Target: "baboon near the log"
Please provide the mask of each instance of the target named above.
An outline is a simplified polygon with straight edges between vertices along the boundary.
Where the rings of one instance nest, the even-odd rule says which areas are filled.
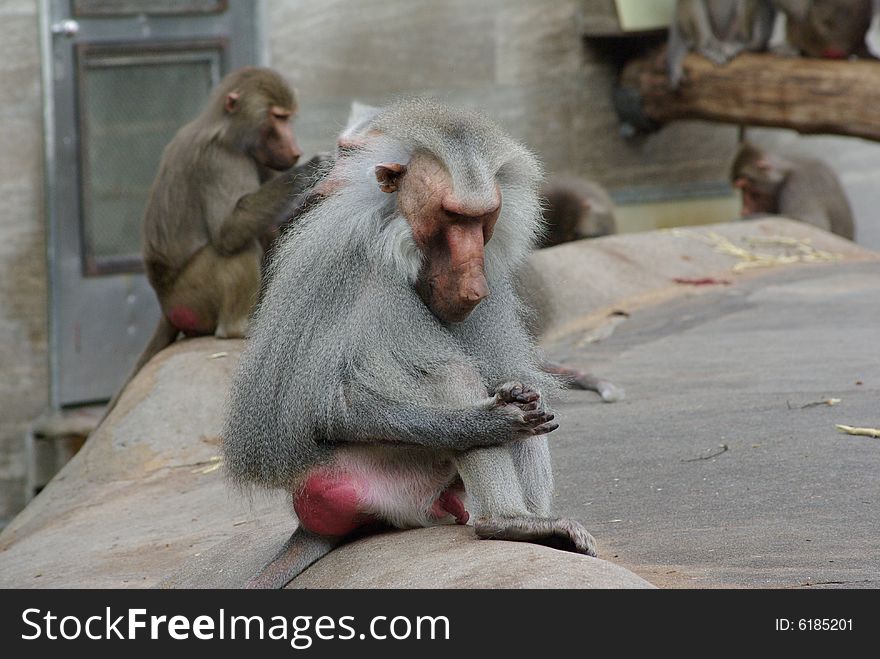
[[[746,217],[768,214],[777,214],[803,221],[830,232],[852,240],[855,233],[853,214],[842,185],[833,170],[823,162],[809,158],[784,157],[764,150],[746,141],[740,148],[732,164],[730,177],[734,187],[740,190],[742,198],[742,215]]]

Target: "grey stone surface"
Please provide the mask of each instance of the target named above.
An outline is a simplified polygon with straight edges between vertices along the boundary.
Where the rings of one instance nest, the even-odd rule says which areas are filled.
[[[557,477],[557,507],[562,514],[577,515],[598,539],[601,556],[623,564],[659,586],[690,587],[717,586],[782,587],[832,586],[877,588],[880,584],[878,506],[880,502],[880,440],[840,434],[834,424],[880,427],[880,263],[874,262],[791,267],[635,312],[604,341],[573,352],[579,360],[628,390],[626,401],[613,405],[584,400],[582,393],[568,392],[559,408],[560,425],[552,445]],[[838,397],[839,405],[802,406]]]
[[[473,540],[469,529],[450,527],[375,536],[335,551],[306,572],[293,586],[644,587],[645,583],[616,564],[659,586],[877,586],[878,574],[876,508],[880,494],[880,444],[875,440],[838,434],[834,423],[877,426],[880,355],[876,340],[880,309],[880,256],[786,219],[723,226],[718,229],[736,243],[750,235],[788,235],[836,252],[838,262],[770,268],[739,276],[730,271],[735,259],[716,254],[697,238],[704,229],[621,237],[566,246],[554,255],[538,254],[532,263],[549,283],[574,270],[579,278],[548,294],[560,320],[549,328],[551,356],[585,364],[629,390],[627,400],[610,406],[585,392],[566,392],[557,404],[561,426],[551,437],[557,484],[557,512],[583,521],[597,538],[602,562],[522,544]],[[158,355],[128,388],[111,416],[86,443],[85,447],[0,536],[0,587],[182,587],[237,587],[275,551],[294,527],[284,495],[245,498],[227,488],[217,461],[220,421],[229,376],[242,348],[241,341],[184,340]],[[602,294],[614,305],[626,303],[630,316],[599,342],[584,341],[601,315]],[[700,287],[673,283],[675,277],[725,277],[731,284]],[[609,269],[617,274],[599,294],[584,283],[602,278]],[[837,406],[800,406],[833,397],[842,399]],[[634,268],[632,254],[651,255]]]
[[[756,269],[734,276],[730,271],[741,259],[719,251],[711,242],[715,236],[727,239],[736,247],[773,256],[792,255],[792,251],[749,241],[801,241],[805,245],[848,259],[876,259],[876,253],[803,223],[782,218],[770,218],[691,228],[612,236],[566,244],[537,252],[532,257],[530,267],[522,276],[521,292],[540,311],[538,329],[547,347],[566,349],[569,343],[584,343],[588,333],[607,321],[609,314],[616,310],[629,311],[683,295],[699,295],[711,291],[712,287],[684,286],[675,282],[675,278],[715,278],[719,280],[746,279],[767,274],[766,269]]]
[[[610,562],[524,543],[478,540],[470,527],[442,526],[434,528],[384,533],[360,539],[335,550],[308,569],[287,586],[292,589],[338,588],[652,588],[651,584],[633,573]],[[251,575],[275,555],[289,534],[290,528],[265,529],[265,534],[241,533],[183,563],[178,570],[160,582],[161,588],[240,588]]]

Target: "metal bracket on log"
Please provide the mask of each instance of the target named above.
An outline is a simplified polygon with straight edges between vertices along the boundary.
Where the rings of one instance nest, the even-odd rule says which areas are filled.
[[[684,79],[678,89],[671,89],[667,75],[665,49],[628,62],[624,68],[614,98],[617,111],[624,124],[643,130],[680,119],[702,119],[742,125],[761,126],[791,129],[804,134],[836,134],[880,141],[880,60],[852,60],[848,61],[785,57],[769,54],[742,54],[723,66],[718,66],[701,56],[689,53],[684,62]]]

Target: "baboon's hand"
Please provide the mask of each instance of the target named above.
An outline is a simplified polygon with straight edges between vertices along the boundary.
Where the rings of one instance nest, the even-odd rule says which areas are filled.
[[[519,437],[525,437],[546,434],[558,428],[558,424],[553,422],[554,414],[545,407],[543,399],[539,391],[528,385],[513,381],[499,386],[495,393],[496,403],[507,411],[512,412],[515,435]]]

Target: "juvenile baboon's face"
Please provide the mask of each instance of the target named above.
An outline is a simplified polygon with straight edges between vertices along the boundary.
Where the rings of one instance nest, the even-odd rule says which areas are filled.
[[[260,127],[258,140],[254,152],[254,156],[260,164],[273,170],[282,171],[294,166],[302,154],[294,135],[291,123],[293,115],[292,109],[273,105],[268,108],[264,121]]]
[[[738,189],[742,197],[742,213],[743,217],[760,213],[776,213],[780,182],[770,176],[765,172],[757,167],[744,167],[732,184]]]
[[[398,192],[398,207],[411,226],[413,238],[423,255],[423,264],[416,286],[422,300],[440,320],[451,323],[462,322],[483,299],[490,294],[484,266],[484,246],[491,238],[501,207],[501,194],[497,184],[492,182],[492,189],[476,191],[454,189],[452,176],[444,165],[431,155],[418,153],[398,172],[392,185]]]

